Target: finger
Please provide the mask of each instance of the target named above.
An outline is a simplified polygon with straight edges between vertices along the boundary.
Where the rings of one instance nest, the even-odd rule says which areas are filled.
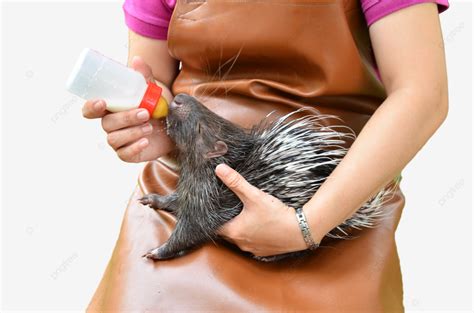
[[[127,162],[141,162],[141,154],[144,149],[149,145],[149,142],[147,138],[143,138],[127,146],[121,148],[116,151],[118,156],[122,161]]]
[[[230,242],[235,243],[235,240],[233,239],[238,239],[235,237],[234,230],[235,228],[232,222],[230,221],[221,226],[217,231],[217,234],[222,237],[226,240]]]
[[[139,56],[134,56],[132,59],[131,63],[131,67],[135,70],[139,72],[144,76],[147,81],[149,81],[153,79],[153,75],[151,67],[143,61],[143,59]]]
[[[225,164],[219,164],[215,169],[216,174],[228,188],[232,190],[243,202],[256,200],[260,194],[260,190],[246,181],[239,173],[231,168]]]
[[[132,127],[127,128],[111,132],[108,134],[107,139],[108,144],[115,150],[123,146],[127,145],[131,143],[139,140],[139,139],[152,133],[154,127],[150,123],[146,123],[138,126]]]
[[[113,113],[105,115],[102,119],[102,126],[104,130],[108,133],[124,128],[134,126],[140,125],[149,120],[150,117],[148,111],[145,109],[136,109],[132,110],[129,110],[121,112]]]
[[[232,220],[231,220],[220,226],[217,231],[217,234],[227,238],[228,237],[230,237],[230,233],[232,229],[231,224],[232,224]]]
[[[102,100],[89,100],[91,101],[86,101],[82,108],[82,111],[83,117],[90,119],[103,117],[106,113],[106,105],[104,101]]]
[[[225,226],[223,226],[217,230],[217,235],[218,235],[226,239],[229,239],[230,238],[228,234],[227,227]]]

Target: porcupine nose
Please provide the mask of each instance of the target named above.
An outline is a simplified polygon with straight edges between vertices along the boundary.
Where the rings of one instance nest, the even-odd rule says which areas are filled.
[[[187,97],[189,97],[188,95],[181,93],[177,95],[176,95],[170,105],[170,109],[173,110],[180,108],[185,102]]]
[[[191,111],[192,106],[191,104],[193,100],[193,97],[183,93],[179,93],[181,94],[176,95],[171,103],[170,102],[169,108],[170,110],[169,115],[179,120],[183,120],[187,118]]]

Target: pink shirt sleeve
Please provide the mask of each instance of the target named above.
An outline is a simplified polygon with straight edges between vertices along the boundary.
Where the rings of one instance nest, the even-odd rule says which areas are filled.
[[[366,20],[368,26],[369,26],[381,18],[391,13],[414,4],[428,2],[433,2],[437,4],[438,9],[438,13],[444,12],[449,6],[448,0],[361,0],[361,4]]]
[[[125,16],[125,23],[130,29],[144,36],[156,39],[166,39],[167,35],[168,27],[171,16],[177,0],[124,0],[123,8]],[[433,2],[437,4],[439,13],[445,11],[449,6],[448,0],[360,0],[367,24],[369,26],[379,19],[391,13],[414,4],[426,2]]]
[[[129,29],[143,36],[163,40],[167,38],[168,25],[176,2],[176,0],[125,0],[122,7],[125,15],[125,22]]]
[[[449,6],[448,0],[360,0],[368,27],[376,21],[389,14],[406,7],[419,3],[429,2],[433,2],[437,4],[438,9],[438,13],[444,12]],[[381,80],[381,74],[376,63],[374,69],[379,80]],[[375,57],[372,51],[372,55],[375,60]]]

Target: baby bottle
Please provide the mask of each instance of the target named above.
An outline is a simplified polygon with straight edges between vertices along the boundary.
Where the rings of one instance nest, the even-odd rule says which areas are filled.
[[[156,118],[165,117],[168,113],[168,105],[166,100],[162,95],[162,88],[154,83],[146,81],[142,74],[118,62],[107,57],[92,49],[87,48],[82,51],[67,81],[66,88],[68,91],[80,97],[85,100],[102,99],[106,102],[106,107],[109,112],[117,112],[137,108],[143,108],[147,109],[151,117]]]

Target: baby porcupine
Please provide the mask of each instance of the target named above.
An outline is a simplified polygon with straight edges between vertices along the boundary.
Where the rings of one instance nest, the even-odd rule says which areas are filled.
[[[355,134],[348,126],[342,126],[350,132],[338,132],[331,126],[324,126],[317,122],[329,118],[339,118],[333,115],[316,114],[308,108],[302,108],[270,122],[266,118],[249,130],[245,130],[212,112],[193,97],[185,94],[179,94],[172,101],[167,119],[167,132],[177,146],[177,160],[180,165],[180,174],[176,191],[168,195],[149,194],[140,199],[141,203],[156,209],[166,210],[176,215],[177,223],[169,239],[160,247],[151,250],[143,256],[156,260],[172,258],[181,255],[188,250],[218,237],[216,233],[221,226],[241,212],[243,205],[239,198],[221,182],[215,174],[215,167],[221,163],[226,163],[240,173],[249,183],[279,199],[288,206],[295,208],[301,207],[309,200],[346,154],[347,148],[341,146],[349,140],[355,140]],[[368,201],[351,217],[326,235],[333,238],[348,238],[347,229],[365,227],[374,227],[378,219],[384,214],[383,205],[394,188],[383,188]],[[273,261],[302,254],[310,250],[306,250],[268,257],[253,257],[262,261]],[[311,113],[294,119],[295,114],[306,110]]]

